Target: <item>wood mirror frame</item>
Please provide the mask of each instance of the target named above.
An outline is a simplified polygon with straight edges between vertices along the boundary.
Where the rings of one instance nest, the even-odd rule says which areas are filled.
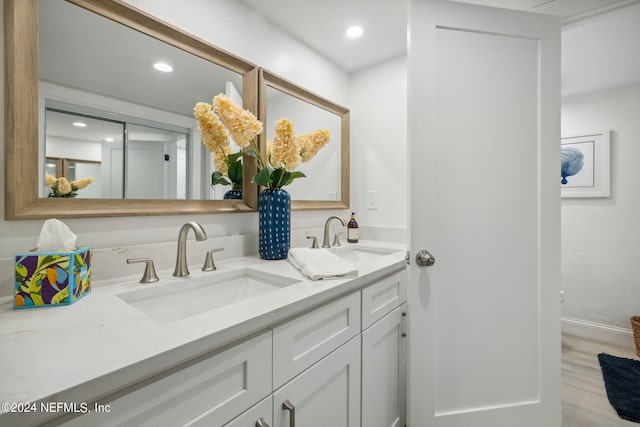
[[[340,200],[296,200],[292,198],[291,205],[293,210],[340,209],[348,209],[350,204],[350,110],[307,90],[260,67],[259,72],[259,117],[264,125],[267,114],[267,87],[271,87],[338,116],[341,121],[340,173],[341,177],[340,188]],[[267,132],[265,130],[259,137],[260,147],[266,147]]]
[[[250,182],[256,171],[254,159],[248,157],[244,158],[243,183],[243,200],[174,200],[46,198],[39,197],[38,119],[38,0],[4,0],[5,26],[5,220],[41,219],[45,218],[129,216],[247,212],[257,210],[258,187]],[[257,109],[258,70],[256,66],[126,4],[118,0],[66,0],[81,7],[236,72],[243,76],[243,106],[255,114]]]

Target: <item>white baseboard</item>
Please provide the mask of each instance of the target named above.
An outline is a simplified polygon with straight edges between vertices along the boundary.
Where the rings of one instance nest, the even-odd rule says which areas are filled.
[[[635,345],[632,330],[615,326],[606,325],[588,321],[571,318],[562,317],[562,332],[566,334],[588,339],[602,342],[624,348],[635,350]]]

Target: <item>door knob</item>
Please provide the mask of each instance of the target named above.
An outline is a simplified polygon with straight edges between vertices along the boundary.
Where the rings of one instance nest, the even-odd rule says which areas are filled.
[[[435,264],[435,257],[430,253],[426,250],[420,250],[416,255],[416,263],[420,266],[431,266]]]

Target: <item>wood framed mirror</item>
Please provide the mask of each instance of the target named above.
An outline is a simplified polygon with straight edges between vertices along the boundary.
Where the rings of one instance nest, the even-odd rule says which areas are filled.
[[[259,72],[259,117],[265,129],[259,137],[262,147],[266,147],[266,141],[273,139],[275,122],[284,117],[290,119],[294,125],[296,134],[315,132],[318,128],[328,129],[331,134],[330,142],[310,161],[302,164],[296,169],[304,172],[307,178],[297,179],[285,189],[291,194],[292,209],[297,210],[326,209],[348,209],[350,201],[350,113],[348,109],[301,87],[260,67]]]
[[[186,181],[203,179],[200,190],[192,190],[181,198],[119,198],[111,196],[100,198],[48,198],[43,190],[46,158],[60,155],[48,155],[43,147],[45,131],[43,112],[49,109],[91,116],[102,112],[107,120],[122,121],[122,116],[140,118],[129,110],[124,112],[102,107],[98,102],[108,89],[92,88],[84,91],[72,82],[52,81],[51,76],[43,79],[40,72],[39,31],[39,0],[5,0],[5,220],[14,220],[47,218],[224,213],[256,211],[258,187],[250,183],[255,170],[253,158],[245,158],[243,172],[243,200],[210,200],[208,195],[209,153],[202,148],[197,131],[193,136],[189,160],[194,162],[195,173],[187,176]],[[170,46],[182,60],[178,65],[187,63],[192,59],[204,62],[203,66],[215,66],[236,74],[241,86],[241,93],[237,94],[244,108],[257,114],[258,70],[256,66],[118,0],[106,2],[99,0],[68,0],[59,3],[67,7],[78,8],[81,12],[145,37],[151,42]],[[185,98],[186,111],[175,112],[169,107],[156,107],[156,98],[139,96],[142,106],[136,106],[137,110],[159,111],[188,120],[190,130],[196,126],[191,110],[197,101],[211,102],[211,98],[219,92],[199,93],[200,99]],[[174,97],[169,93],[170,85],[165,83],[164,91],[152,90],[154,96]],[[160,119],[145,117],[144,125],[155,128]],[[59,58],[57,64],[72,63],[72,58]],[[120,48],[127,43],[118,41],[113,48]],[[124,74],[132,73],[133,67],[125,67]],[[117,74],[112,68],[103,74]],[[114,104],[124,100],[119,94]],[[47,7],[51,7],[51,0],[44,0]],[[52,102],[43,93],[52,94]],[[121,104],[132,104],[130,99]],[[169,155],[164,154],[164,160],[168,161]],[[81,112],[75,111],[81,103]]]

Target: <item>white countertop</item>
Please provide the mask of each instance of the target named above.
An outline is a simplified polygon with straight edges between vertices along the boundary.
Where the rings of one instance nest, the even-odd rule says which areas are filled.
[[[367,284],[404,267],[404,245],[362,241],[356,245],[389,248],[397,251],[356,265],[359,271],[358,278],[316,281],[308,280],[286,260],[266,261],[257,256],[237,258],[217,262],[218,271],[203,273],[198,265],[190,268],[192,278],[248,267],[253,269],[301,280],[295,284],[236,303],[161,325],[120,298],[116,294],[146,287],[161,286],[163,281],[174,280],[169,270],[159,272],[160,282],[140,285],[139,275],[93,283],[92,292],[71,306],[13,310],[13,297],[0,298],[0,402],[91,402],[117,388],[136,382],[184,361],[234,342],[331,299],[358,289]],[[0,423],[4,418],[0,410]]]

